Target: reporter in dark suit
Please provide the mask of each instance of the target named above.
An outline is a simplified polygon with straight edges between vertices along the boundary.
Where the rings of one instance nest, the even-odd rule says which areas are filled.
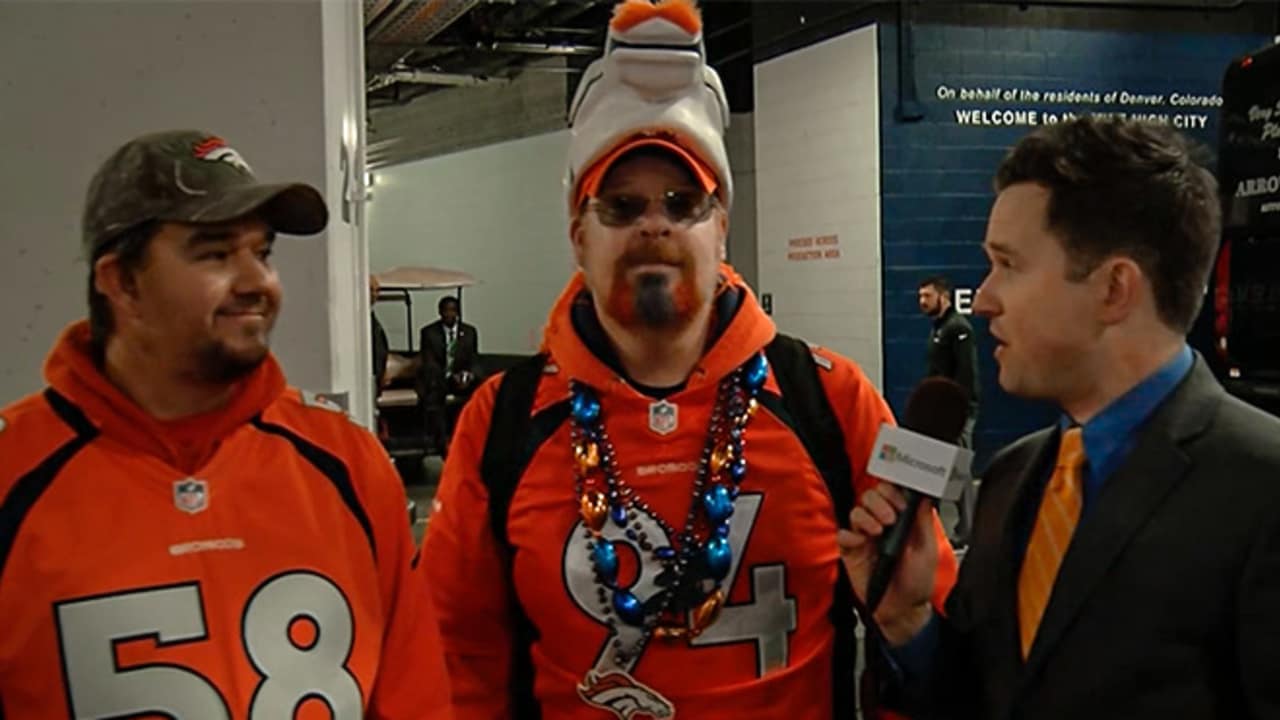
[[[1184,338],[1200,307],[1218,238],[1220,214],[1213,177],[1193,163],[1181,138],[1165,127],[1083,119],[1039,129],[1012,149],[997,173],[995,201],[984,246],[992,267],[975,300],[974,312],[990,319],[1002,389],[1017,395],[1055,402],[1063,411],[1061,423],[1021,439],[998,455],[983,476],[973,542],[943,618],[931,614],[928,598],[935,559],[931,524],[920,522],[877,617],[899,672],[881,691],[920,717],[1063,719],[1280,718],[1280,523],[1280,422],[1227,395]],[[839,542],[856,591],[864,593],[877,537],[905,505],[897,489],[883,485],[864,494]]]
[[[423,327],[420,332],[421,364],[419,379],[419,393],[423,400],[427,430],[432,434],[443,452],[447,443],[449,422],[445,399],[449,394],[464,399],[469,396],[476,383],[475,362],[478,351],[478,333],[475,327],[460,321],[460,303],[454,296],[444,296],[438,303],[439,319]]]

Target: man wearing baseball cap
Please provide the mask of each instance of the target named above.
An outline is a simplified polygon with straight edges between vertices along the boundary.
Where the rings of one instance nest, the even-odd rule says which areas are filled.
[[[824,720],[853,717],[853,607],[840,576],[836,537],[855,493],[876,483],[864,471],[879,424],[893,420],[885,403],[854,362],[779,334],[742,279],[724,260],[733,182],[723,140],[729,112],[720,79],[705,63],[700,15],[690,2],[629,0],[616,7],[603,57],[586,70],[572,106],[568,175],[569,234],[578,269],[550,314],[540,356],[482,385],[463,412],[445,468],[421,564],[436,602],[457,716],[480,719],[540,717],[563,720],[647,717]],[[934,598],[940,604],[954,579],[956,564],[944,539]]]
[[[316,398],[288,387],[267,343],[283,297],[270,257],[277,233],[308,235],[324,230],[328,213],[321,195],[307,184],[261,184],[237,151],[209,132],[175,131],[137,137],[110,155],[91,181],[83,217],[83,246],[89,262],[89,319],[68,326],[45,362],[46,389],[0,410],[0,709],[0,717],[41,719],[70,717],[281,718],[325,710],[334,717],[448,718],[447,685],[433,611],[412,569],[417,560],[405,516],[403,487],[377,440]]]

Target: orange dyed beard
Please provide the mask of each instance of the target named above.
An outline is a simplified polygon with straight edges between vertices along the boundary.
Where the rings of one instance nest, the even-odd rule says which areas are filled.
[[[606,312],[622,326],[629,329],[648,329],[679,330],[687,327],[704,300],[696,282],[693,259],[679,243],[668,239],[646,239],[632,246],[617,260],[610,292],[605,305]],[[673,286],[667,275],[647,274],[629,276],[629,270],[646,265],[667,265],[677,268],[679,276]]]

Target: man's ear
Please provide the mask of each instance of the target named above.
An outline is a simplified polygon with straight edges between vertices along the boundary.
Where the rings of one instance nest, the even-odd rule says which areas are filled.
[[[1107,260],[1095,271],[1098,276],[1098,290],[1103,322],[1107,324],[1118,324],[1134,313],[1144,302],[1144,297],[1150,297],[1153,305],[1155,300],[1150,289],[1150,284],[1140,266],[1131,258],[1119,256]]]

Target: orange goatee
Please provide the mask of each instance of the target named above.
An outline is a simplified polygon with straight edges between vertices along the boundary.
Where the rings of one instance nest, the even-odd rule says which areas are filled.
[[[701,15],[693,0],[660,0],[656,3],[646,0],[626,0],[615,7],[610,27],[614,32],[624,32],[647,20],[658,18],[666,19],[691,34],[697,34],[702,28]]]

